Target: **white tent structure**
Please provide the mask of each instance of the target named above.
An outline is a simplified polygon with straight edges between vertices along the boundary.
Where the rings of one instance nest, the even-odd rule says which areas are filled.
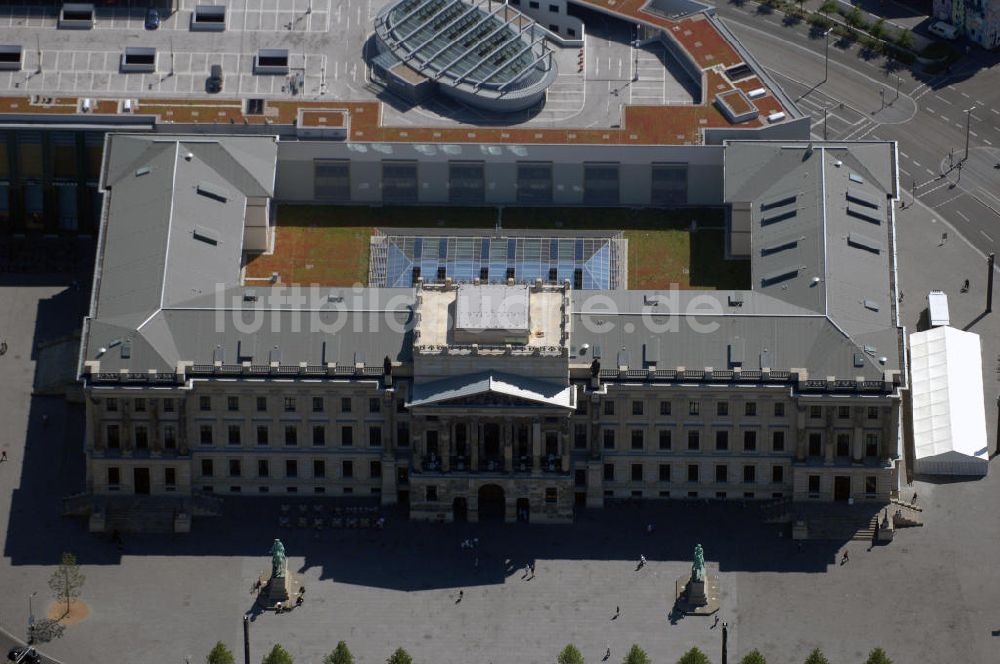
[[[979,335],[944,326],[912,334],[910,338],[913,431],[915,452],[915,474],[983,476],[987,473],[988,457],[980,340]]]

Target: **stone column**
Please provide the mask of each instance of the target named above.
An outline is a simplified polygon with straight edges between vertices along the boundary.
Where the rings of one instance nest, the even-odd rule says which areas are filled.
[[[561,471],[565,473],[569,472],[570,464],[570,446],[569,435],[567,431],[562,430],[559,436],[559,450],[561,457]]]
[[[476,473],[479,469],[479,452],[481,424],[477,421],[470,424],[469,428],[470,446],[470,467]]]
[[[159,399],[147,399],[150,418],[148,425],[148,432],[150,449],[153,456],[160,456],[163,450],[160,430],[159,407]]]
[[[513,467],[512,464],[513,430],[514,426],[510,421],[503,424],[503,469],[505,473],[511,472]]]
[[[447,473],[450,469],[450,445],[452,428],[453,424],[451,420],[444,420],[439,429],[439,452],[441,456],[441,470]]]
[[[85,401],[86,405],[86,412],[89,436],[89,448],[98,451],[104,451],[106,448],[106,443],[101,427],[99,411],[98,407],[92,403],[90,395]]]
[[[418,434],[415,430],[412,434],[412,446],[413,452],[412,465],[415,472],[422,472],[423,466],[422,468],[424,452],[424,434],[422,426]]]
[[[187,400],[182,398],[176,399],[177,415],[177,448],[179,453],[183,455],[190,454],[189,436],[187,418]]]
[[[397,501],[397,483],[396,460],[393,453],[385,451],[382,456],[381,498],[381,505],[394,505]]]
[[[797,407],[796,426],[795,431],[796,439],[795,443],[796,447],[796,461],[805,461],[808,453],[808,435],[806,429],[806,418],[807,408],[801,405]]]
[[[600,459],[588,461],[587,468],[587,479],[586,506],[589,508],[604,508],[603,481],[603,465]]]
[[[852,463],[859,464],[863,462],[864,454],[864,445],[863,424],[864,408],[860,406],[854,406],[854,417],[852,437]]]
[[[131,415],[131,399],[127,398],[122,398],[119,405],[121,409],[122,417],[120,424],[120,448],[123,453],[130,453],[134,450],[133,439],[133,429]]]
[[[884,462],[891,458],[898,456],[898,405],[894,401],[892,406],[880,408],[880,414],[882,421],[881,433],[879,443],[879,459]]]
[[[533,422],[532,427],[532,437],[531,441],[532,445],[532,472],[536,474],[540,472],[541,468],[542,435],[541,422]]]

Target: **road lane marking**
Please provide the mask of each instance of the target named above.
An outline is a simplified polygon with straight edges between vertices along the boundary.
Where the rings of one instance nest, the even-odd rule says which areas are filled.
[[[1000,111],[999,111],[996,109],[989,109],[995,114],[1000,115]]]
[[[953,105],[953,103],[947,100],[939,95],[935,94],[935,98],[949,105]]]
[[[955,214],[959,215],[961,217],[967,222],[971,221],[970,220],[966,215],[959,210],[954,210]]]
[[[969,133],[970,135],[978,138],[978,134],[970,130],[969,129]]]
[[[915,159],[913,162],[915,166],[919,167],[923,167],[922,166],[919,162],[918,163]]]
[[[928,168],[925,168],[926,172],[932,176],[936,176],[937,175],[935,172]]]
[[[909,159],[909,156],[905,153],[900,150],[899,154],[904,157],[904,158]]]
[[[989,242],[993,243],[994,241],[992,237],[990,236],[984,231],[980,229],[979,231]]]
[[[962,91],[961,90],[961,94],[965,97],[968,98],[972,98],[966,92]]]
[[[985,139],[982,139],[984,143],[990,146],[992,146],[992,144],[989,140],[984,138]]]

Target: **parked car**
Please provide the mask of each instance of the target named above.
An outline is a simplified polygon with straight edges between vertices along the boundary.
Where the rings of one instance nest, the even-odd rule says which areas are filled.
[[[11,649],[8,654],[8,660],[12,662],[16,662],[20,664],[40,664],[41,660],[36,650],[32,647],[28,646],[29,647],[16,647]]]
[[[145,21],[145,28],[148,30],[156,30],[160,25],[160,17],[158,11],[155,7],[150,7],[147,11]]]
[[[221,65],[215,64],[210,67],[210,74],[207,81],[206,88],[209,93],[217,93],[221,91],[223,87],[223,73]]]
[[[928,31],[934,35],[949,41],[955,41],[958,37],[958,29],[954,26],[943,21],[936,21],[928,27]]]

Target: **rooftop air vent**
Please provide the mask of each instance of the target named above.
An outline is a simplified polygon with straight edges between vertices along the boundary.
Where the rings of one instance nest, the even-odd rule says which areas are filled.
[[[139,168],[135,172],[135,176],[138,177],[151,173],[151,168],[148,166],[144,166]]]
[[[202,227],[196,227],[193,231],[193,235],[194,239],[212,246],[217,246],[219,242],[219,237],[217,233],[209,229]]]
[[[197,186],[197,192],[203,196],[224,203],[228,200],[228,192],[221,187],[212,183],[202,181]]]

